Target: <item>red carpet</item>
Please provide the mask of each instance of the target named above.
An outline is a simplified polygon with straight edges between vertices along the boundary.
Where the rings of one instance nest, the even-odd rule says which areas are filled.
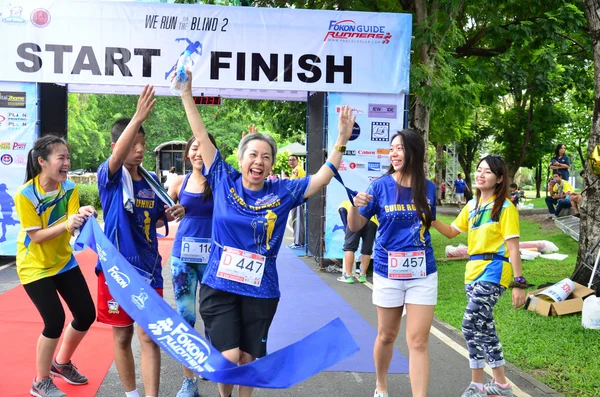
[[[11,363],[0,374],[0,397],[19,397],[28,396],[32,380],[36,373],[35,360],[36,343],[43,328],[43,322],[37,310],[25,292],[21,285],[0,295],[0,352],[5,363]],[[91,397],[96,394],[114,359],[111,327],[95,322],[73,356],[73,361],[78,368],[89,380],[88,384],[81,386],[73,386],[60,379],[55,379],[55,384],[70,397]],[[97,256],[92,250],[88,249],[75,256],[87,281],[90,291],[95,303],[97,296],[97,279],[94,272]],[[163,258],[163,264],[168,260],[176,231],[178,225],[171,225],[169,236],[165,239],[159,239],[159,250]],[[68,324],[73,318],[63,302]],[[164,233],[164,229],[159,229],[159,233]],[[139,372],[139,362],[136,366]]]
[[[37,310],[25,292],[22,285],[0,295],[0,349],[4,363],[11,363],[0,374],[0,396],[5,397],[28,396],[32,380],[36,373],[35,356],[37,340],[43,328],[43,323]],[[73,357],[73,361],[78,368],[89,380],[88,385],[78,386],[73,386],[60,379],[55,380],[56,385],[70,397],[90,397],[95,395],[101,384],[113,360],[112,339],[112,331],[110,327],[98,323],[94,323]],[[97,255],[89,249],[79,254],[76,258],[88,283],[92,297],[96,303],[97,280],[94,271]],[[67,316],[66,325],[71,321],[72,317],[67,307],[63,304]]]

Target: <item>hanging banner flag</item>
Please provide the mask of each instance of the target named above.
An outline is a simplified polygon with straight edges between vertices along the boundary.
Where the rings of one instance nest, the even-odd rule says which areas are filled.
[[[0,82],[0,176],[0,232],[0,256],[15,256],[17,236],[20,229],[20,223],[17,217],[13,198],[18,189],[24,182],[26,170],[27,155],[38,135],[37,128],[37,85],[33,83]]]
[[[97,252],[111,294],[118,303],[151,338],[159,346],[176,360],[193,371],[214,382],[264,388],[287,388],[301,382],[358,351],[358,346],[343,323],[338,318],[294,344],[246,365],[238,366],[228,361],[202,337],[161,297],[144,280],[107,238],[95,218],[91,217],[86,223],[76,241],[75,248],[81,250],[86,246]]]
[[[389,156],[390,138],[398,131],[403,129],[404,121],[404,107],[405,95],[356,94],[330,93],[328,97],[328,151],[332,150],[338,134],[337,124],[341,106],[348,105],[353,109],[356,119],[352,134],[338,171],[347,186],[351,189],[361,192],[365,192],[372,181],[385,174],[389,167]],[[343,250],[345,231],[338,209],[341,203],[348,198],[346,191],[340,184],[332,182],[327,188],[325,231],[325,258],[344,258]]]
[[[80,85],[105,86],[102,91],[122,91],[124,87],[152,84],[160,88],[169,86],[168,76],[175,68],[178,58],[187,51],[191,54],[194,76],[193,86],[209,89],[313,91],[378,93],[407,93],[412,22],[410,14],[217,6],[143,3],[85,2],[72,0],[19,2],[0,0],[0,34],[3,52],[0,73],[4,80],[61,83]]]

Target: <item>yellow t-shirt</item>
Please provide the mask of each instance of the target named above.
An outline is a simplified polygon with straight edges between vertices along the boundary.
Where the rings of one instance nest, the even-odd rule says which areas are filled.
[[[38,244],[34,243],[28,236],[27,231],[48,228],[56,224],[64,223],[69,216],[78,212],[79,206],[78,187],[71,181],[66,181],[60,185],[57,191],[46,193],[39,184],[39,176],[21,186],[15,195],[15,204],[21,227],[17,240],[17,255],[16,262],[17,272],[22,284],[26,284],[67,271],[78,265],[72,254],[72,248],[69,243],[71,235],[66,231],[54,238]]]
[[[299,164],[299,165],[295,167],[292,171],[292,176],[291,174],[290,179],[299,179],[305,177],[306,177],[306,172],[303,167],[303,166]],[[298,171],[297,172],[297,175],[294,175],[294,170]]]
[[[481,205],[476,209],[477,198],[471,199],[451,225],[460,232],[468,232],[468,255],[495,253],[506,257],[507,261],[495,260],[471,260],[467,263],[465,277],[465,284],[470,284],[476,281],[484,281],[499,284],[507,288],[512,279],[512,268],[508,260],[509,254],[506,241],[512,238],[519,237],[520,232],[519,217],[518,211],[508,198],[505,198],[498,222],[491,220],[491,215],[495,197],[493,197],[486,203]]]
[[[556,183],[553,188],[553,191],[557,193],[563,193],[569,192],[569,191],[573,193],[574,191],[572,187],[568,181],[563,180],[561,184]]]
[[[346,200],[339,204],[338,211],[343,208],[347,210],[349,213],[350,208],[352,205],[350,201],[348,200]],[[374,222],[378,227],[379,225],[379,223],[376,215],[373,215],[370,220],[370,221]]]

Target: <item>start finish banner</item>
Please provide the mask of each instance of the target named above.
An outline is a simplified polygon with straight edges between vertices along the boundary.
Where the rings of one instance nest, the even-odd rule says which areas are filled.
[[[15,256],[17,236],[20,229],[20,224],[15,210],[14,197],[17,190],[24,182],[26,171],[27,152],[33,147],[33,143],[37,137],[37,85],[33,83],[16,83],[0,81],[0,213],[0,256]]]
[[[215,6],[144,3],[88,2],[72,0],[52,1],[26,1],[0,0],[0,32],[2,52],[0,71],[3,80],[94,85],[141,86],[148,84],[165,87],[178,59],[186,50],[192,52],[194,87],[228,89],[321,91],[367,93],[407,93],[411,34],[411,15],[407,14]]]
[[[398,131],[403,129],[405,95],[349,94],[330,93],[328,97],[328,152],[332,151],[338,134],[338,125],[339,109],[344,105],[349,105],[356,116],[354,128],[338,171],[344,182],[350,189],[360,192],[365,192],[371,182],[383,175],[387,172],[390,164],[388,155],[391,137]],[[339,182],[333,180],[327,187],[325,233],[325,258],[344,258],[343,248],[345,233],[344,227],[338,211],[340,204],[348,198],[346,191]]]

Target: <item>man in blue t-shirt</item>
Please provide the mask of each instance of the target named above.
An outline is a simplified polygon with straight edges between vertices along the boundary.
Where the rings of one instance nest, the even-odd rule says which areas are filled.
[[[457,203],[459,213],[461,209],[461,205],[466,201],[464,201],[465,197],[465,190],[469,190],[469,189],[466,183],[462,178],[462,174],[458,173],[457,176],[457,180],[454,181],[454,186],[453,191],[454,189],[455,196]]]
[[[107,161],[100,165],[97,172],[99,193],[104,214],[105,227],[104,231],[109,239],[150,285],[162,296],[163,285],[161,256],[158,251],[156,228],[162,226],[165,213],[164,205],[148,182],[140,173],[140,169],[146,149],[146,140],[142,124],[147,118],[155,103],[153,86],[146,86],[139,98],[135,115],[131,119],[123,118],[116,121],[111,129],[112,147],[112,154]],[[98,275],[98,321],[113,326],[114,355],[118,372],[127,397],[138,397],[135,375],[135,364],[131,347],[134,321],[111,296],[99,262],[95,268]],[[142,356],[142,368],[151,371],[143,374],[145,396],[158,396],[160,372],[160,349],[142,329],[138,327],[138,336],[141,342]],[[167,209],[167,213],[179,218],[184,214],[184,208],[178,205]],[[157,175],[151,174],[152,178],[158,183]]]

